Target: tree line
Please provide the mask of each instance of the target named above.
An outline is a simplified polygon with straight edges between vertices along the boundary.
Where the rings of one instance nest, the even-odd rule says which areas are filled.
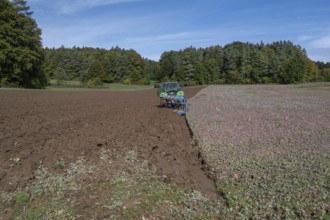
[[[85,83],[93,81],[94,85],[99,85],[103,83],[109,83],[116,82],[130,84],[150,84],[150,80],[157,68],[157,62],[142,58],[141,55],[134,50],[127,50],[116,47],[109,50],[97,48],[80,47],[66,48],[62,47],[57,49],[53,48],[54,49],[45,48],[45,58],[44,67],[45,73],[49,79],[55,79],[59,82],[66,80],[80,80]]]
[[[234,42],[223,47],[219,46],[215,46],[197,49],[193,47],[178,51],[172,51],[163,53],[160,60],[160,74],[158,80],[177,80],[185,83],[189,85],[200,84],[212,84],[216,83],[221,84],[232,84],[271,83],[280,83],[284,84],[293,83],[317,81],[324,80],[317,65],[307,57],[305,50],[289,41],[280,41],[269,44],[260,43],[254,44],[250,43]]]
[[[327,81],[330,82],[330,62],[325,62],[327,63],[318,61],[317,60],[316,64],[318,67],[320,71],[320,77],[323,81]]]
[[[317,81],[330,81],[330,63],[314,62],[308,58],[305,50],[289,41],[280,41],[269,44],[259,43],[254,44],[250,43],[236,42],[222,46],[213,46],[205,48],[198,48],[190,47],[183,50],[164,52],[158,62],[144,58],[133,49],[128,50],[114,47],[109,50],[100,48],[79,47],[67,48],[63,46],[59,48],[42,48],[41,37],[41,31],[33,18],[25,0],[0,0],[0,85],[42,88],[46,86],[49,80],[54,79],[60,84],[63,80],[79,80],[86,84],[97,85],[114,82],[130,84],[149,84],[151,80],[156,81],[178,81],[186,85],[221,84],[282,83],[295,83]]]

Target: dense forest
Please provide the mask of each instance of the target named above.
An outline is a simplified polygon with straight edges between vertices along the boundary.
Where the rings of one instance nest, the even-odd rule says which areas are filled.
[[[238,84],[242,83],[246,84],[255,83],[291,83],[317,81],[321,79],[316,64],[307,57],[305,50],[288,41],[281,41],[266,45],[261,42],[257,44],[234,42],[223,47],[219,46],[215,46],[203,49],[196,49],[191,47],[181,51],[164,52],[160,61],[160,74],[158,80],[167,79],[174,79],[186,82],[186,84],[208,84],[217,83]]]
[[[158,62],[144,58],[133,49],[127,50],[116,47],[109,50],[100,48],[79,47],[67,48],[63,46],[59,48],[42,48],[41,39],[41,32],[31,14],[25,0],[1,0],[0,5],[0,86],[17,86],[37,88],[44,88],[49,80],[55,80],[59,84],[66,80],[78,80],[88,85],[100,85],[104,83],[148,84],[152,81],[179,81],[185,85],[208,84],[225,84],[280,83],[284,84],[317,81],[330,81],[330,63],[314,62],[307,57],[305,50],[289,41],[281,41],[268,44],[260,43],[254,44],[250,43],[236,42],[222,46],[213,46],[206,48],[198,48],[190,47],[183,50],[164,52]]]
[[[45,55],[44,70],[49,79],[56,79],[59,83],[64,80],[80,80],[83,82],[93,81],[94,85],[98,85],[104,82],[110,83],[115,82],[130,84],[149,84],[151,79],[156,72],[158,72],[158,66],[157,62],[142,58],[140,54],[133,50],[126,50],[116,47],[109,50],[96,48],[66,48],[62,47],[58,49],[45,49]]]
[[[317,61],[316,63],[320,71],[320,78],[322,81],[326,81],[330,82],[330,62],[328,62],[326,63]]]
[[[305,50],[289,41],[282,41],[269,44],[260,43],[256,44],[238,42],[234,42],[223,47],[219,46],[214,46],[206,48],[197,48],[191,47],[178,51],[171,51],[163,53],[159,62],[152,61],[141,57],[135,50],[125,50],[117,47],[109,50],[88,48],[72,48],[46,49],[45,70],[48,77],[52,79],[63,80],[68,80],[77,79],[86,82],[91,79],[97,83],[108,82],[121,82],[139,84],[149,84],[150,80],[157,81],[179,81],[186,85],[207,84],[224,84],[279,83],[285,84],[293,83],[329,80],[328,68],[326,64],[316,63],[310,60],[307,56]]]

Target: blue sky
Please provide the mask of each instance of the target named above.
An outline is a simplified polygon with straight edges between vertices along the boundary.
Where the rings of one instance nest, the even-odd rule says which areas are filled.
[[[266,43],[282,40],[289,40],[305,48],[309,57],[314,60],[330,62],[330,0],[28,0],[29,9],[34,12],[33,16],[42,30],[43,46],[56,48],[62,45],[66,47],[80,46],[96,47],[109,49],[116,46],[127,49],[134,49],[144,57],[158,61],[163,51],[178,50],[191,46],[196,47],[206,47],[214,45],[219,45],[223,46],[234,41],[250,42],[254,43],[262,41]]]

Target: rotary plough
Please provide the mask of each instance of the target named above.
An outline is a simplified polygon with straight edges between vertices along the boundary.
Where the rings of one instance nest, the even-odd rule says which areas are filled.
[[[165,107],[178,109],[178,114],[181,115],[185,115],[187,108],[187,102],[184,93],[182,89],[182,85],[176,82],[167,82],[159,85],[159,88],[157,93],[160,99],[160,106]]]

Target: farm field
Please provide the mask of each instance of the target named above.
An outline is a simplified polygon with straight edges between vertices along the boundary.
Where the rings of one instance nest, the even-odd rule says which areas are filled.
[[[330,83],[312,83],[314,84],[290,85],[242,85],[210,86],[204,89],[189,101],[189,111],[187,115],[187,119],[199,144],[200,153],[205,163],[206,168],[216,181],[217,189],[221,194],[227,207],[222,210],[221,216],[225,219],[248,218],[261,219],[265,218],[276,219],[330,219],[330,87]]]
[[[213,180],[209,179],[202,170],[197,155],[193,153],[191,136],[184,117],[179,116],[171,109],[158,108],[159,101],[155,89],[121,92],[109,91],[92,91],[60,92],[20,90],[0,90],[0,219],[139,219],[152,217],[163,218],[208,218],[219,215],[218,203]],[[186,88],[186,94],[188,98],[196,94],[202,87]]]
[[[173,109],[159,108],[155,89],[127,91],[80,90],[55,92],[47,90],[0,90],[0,219],[227,219],[262,218],[279,219],[283,218],[324,219],[329,218],[330,150],[330,83],[294,85],[232,85],[184,88],[189,101],[187,116],[188,128],[185,118],[176,114]]]

